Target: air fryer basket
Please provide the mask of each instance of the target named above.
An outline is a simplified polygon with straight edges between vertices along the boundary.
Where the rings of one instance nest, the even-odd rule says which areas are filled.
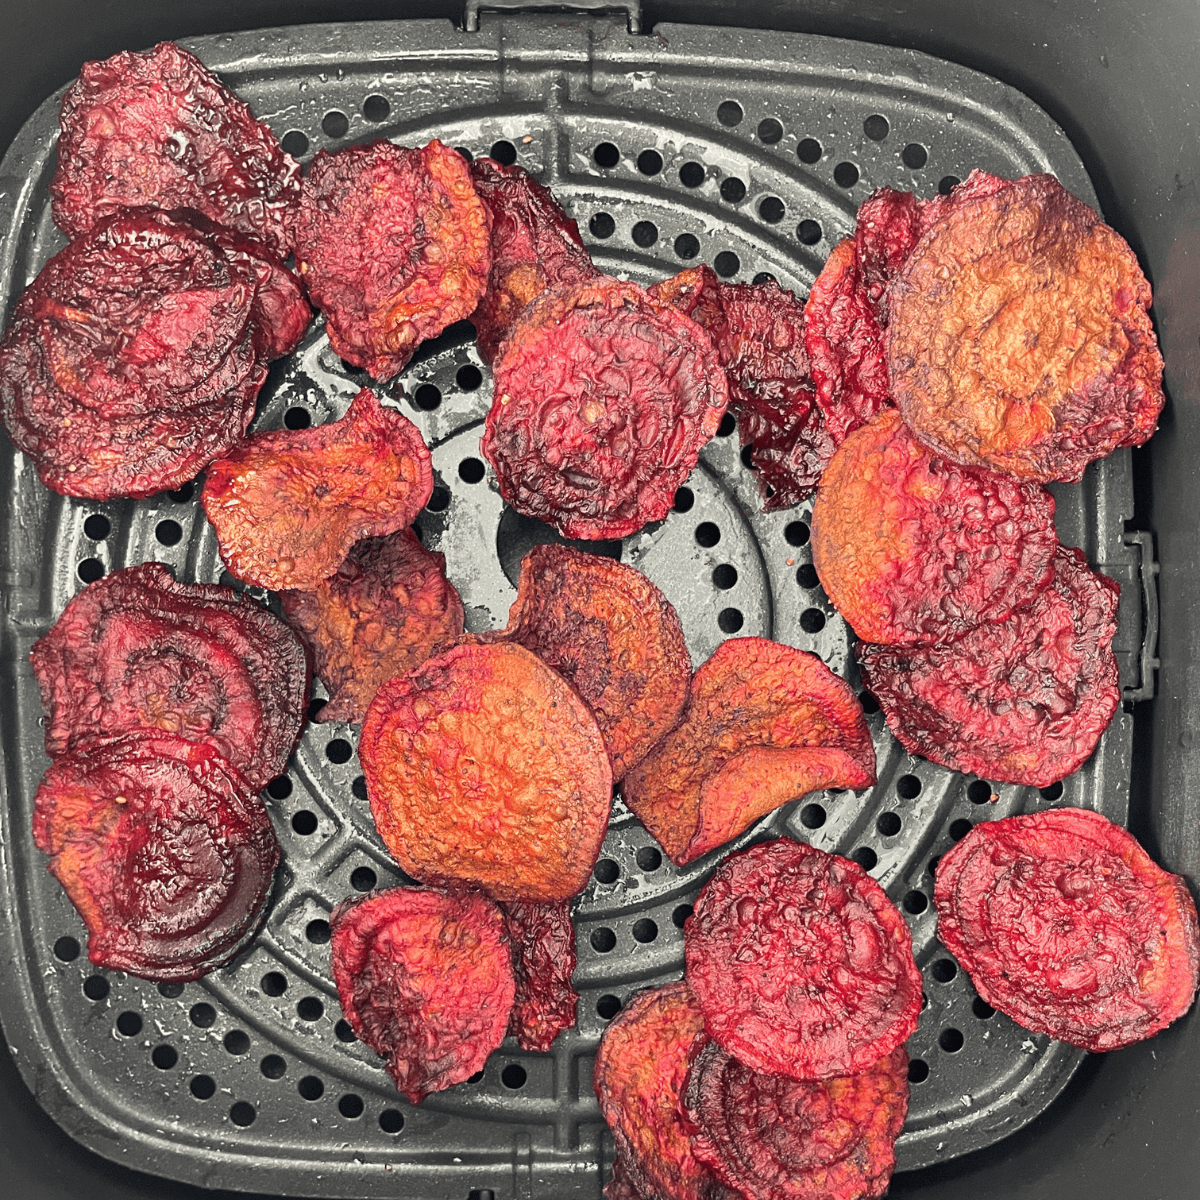
[[[266,931],[252,952],[202,983],[165,989],[90,969],[78,951],[82,928],[28,840],[28,806],[42,768],[38,699],[24,660],[29,647],[88,576],[151,557],[190,578],[220,579],[222,569],[191,488],[143,503],[92,504],[49,497],[14,459],[8,491],[8,620],[5,627],[7,894],[14,968],[0,985],[0,1015],[24,1073],[72,1135],[110,1157],[169,1178],[302,1195],[596,1196],[612,1151],[590,1095],[590,1053],[607,1017],[637,988],[677,976],[682,966],[680,923],[712,863],[675,872],[628,814],[617,815],[592,884],[578,907],[580,1027],[544,1056],[498,1051],[480,1079],[413,1109],[397,1097],[375,1059],[349,1038],[328,982],[327,913],[343,894],[400,878],[372,833],[348,726],[310,726],[290,774],[269,792],[286,859]],[[434,136],[474,152],[510,156],[548,183],[575,218],[602,268],[648,282],[700,260],[747,282],[764,270],[802,293],[870,190],[886,183],[927,195],[977,165],[1004,175],[1051,169],[1074,192],[1095,201],[1086,173],[1061,131],[1026,97],[948,63],[866,44],[665,26],[632,38],[619,18],[485,16],[481,33],[463,34],[439,22],[290,29],[196,40],[192,45],[301,156],[378,135],[414,145]],[[909,1052],[926,1065],[899,1148],[901,1169],[927,1166],[996,1141],[1041,1113],[1085,1056],[990,1015],[932,937],[929,864],[973,818],[1072,802],[1126,819],[1134,722],[1121,712],[1092,763],[1060,789],[995,788],[906,758],[874,717],[881,781],[869,794],[817,796],[783,811],[769,826],[861,859],[909,914],[930,1001]],[[818,652],[836,669],[853,669],[846,630],[807,572],[807,506],[764,517],[729,430],[709,447],[673,514],[658,528],[626,540],[621,557],[651,575],[679,607],[696,663],[731,633],[768,635]],[[440,489],[419,522],[427,545],[443,550],[474,629],[503,623],[521,551],[541,533],[505,513],[476,453],[490,382],[466,331],[455,329],[421,352],[402,377],[405,409],[430,440]],[[1125,532],[1133,511],[1133,475],[1128,451],[1091,469],[1082,486],[1058,489],[1060,535],[1123,585],[1118,653],[1129,700],[1152,694],[1152,540]],[[45,210],[55,106],[37,112],[5,161],[4,218],[8,253],[0,279],[9,302],[61,242]],[[330,420],[365,379],[334,358],[318,328],[268,383],[257,428]]]

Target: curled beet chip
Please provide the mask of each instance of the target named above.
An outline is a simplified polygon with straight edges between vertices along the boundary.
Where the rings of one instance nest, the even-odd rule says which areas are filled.
[[[313,652],[316,672],[331,695],[314,720],[361,722],[373,697],[384,682],[417,666],[462,635],[464,612],[458,592],[445,576],[445,555],[425,550],[410,527],[380,538],[368,538],[356,543],[335,573],[308,590],[284,590],[279,596],[285,617]]]
[[[578,995],[571,982],[577,961],[574,930],[568,903],[545,904],[517,901],[500,903],[513,951],[516,994],[507,1032],[515,1037],[523,1050],[548,1051],[559,1032],[575,1027]]]
[[[879,702],[890,729],[906,749],[952,769],[998,781],[1046,787],[1078,769],[1090,757],[1120,703],[1118,669],[1112,646],[1120,588],[1112,579],[1090,569],[1082,551],[1058,547],[1051,580],[1027,606],[1000,622],[978,625],[947,646],[860,645],[857,649],[864,680]]]
[[[694,674],[688,704],[678,725],[658,743],[626,777],[621,788],[628,805],[676,863],[684,864],[728,841],[781,804],[822,787],[868,787],[875,779],[874,749],[859,700],[845,681],[831,672],[815,655],[760,638],[727,639]]]
[[[1095,1052],[1116,1049],[1150,1037],[1187,1012],[1195,996],[1200,968],[1200,936],[1195,905],[1185,880],[1158,867],[1127,830],[1088,810],[1064,808],[978,824],[939,860],[935,888],[939,938],[951,950],[985,1000],[1027,1028]]]
[[[756,845],[725,860],[706,885],[685,928],[686,975],[703,1013],[706,1031],[740,1061],[758,1071],[783,1074],[798,1079],[823,1080],[864,1070],[903,1043],[916,1027],[922,1003],[922,977],[914,962],[908,925],[877,883],[856,863],[785,838]]]
[[[319,151],[306,173],[294,228],[297,269],[314,303],[325,316],[330,343],[341,358],[367,370],[375,380],[389,380],[405,366],[418,344],[473,313],[485,291],[491,261],[489,212],[476,194],[467,162],[457,152],[435,140],[416,150],[380,140],[331,153]]]
[[[414,1104],[479,1072],[504,1037],[516,988],[503,916],[494,902],[474,890],[396,888],[341,902],[330,915],[332,967],[342,1011],[358,1038],[386,1060],[386,1067],[400,1092]]]
[[[121,738],[95,738],[57,759],[46,772],[35,797],[33,838],[89,929],[88,957],[95,965],[162,981],[196,979],[232,958],[251,942],[265,913],[280,850],[266,809],[240,774],[211,747],[150,730],[142,730]]]
[[[206,473],[201,499],[205,514],[215,528],[223,562],[234,576],[270,589],[310,588],[335,573],[354,543],[364,537],[385,535],[410,524],[433,493],[430,454],[415,426],[398,410],[384,407],[369,389],[360,390],[342,419],[300,431],[280,430],[257,435],[244,447],[213,464]]]
[[[191,741],[210,743],[257,791],[282,772],[302,732],[309,689],[309,668],[304,649],[284,623],[256,601],[225,586],[177,582],[164,564],[148,563],[120,570],[91,584],[73,598],[51,630],[35,643],[30,658],[44,700],[46,751],[53,759],[97,737],[153,728]]]
[[[641,573],[610,558],[588,554],[558,543],[534,546],[522,559],[518,592],[501,638],[524,645],[571,683],[596,717],[610,755],[614,778],[621,779],[678,720],[688,694],[692,667],[678,615],[659,589]]]
[[[752,1070],[727,1053],[714,1041],[708,1041],[696,1058],[689,1075],[684,1098],[686,1117],[696,1130],[692,1150],[727,1185],[748,1200],[867,1200],[884,1195],[895,1166],[895,1142],[905,1121],[908,1099],[908,1056],[901,1045],[860,1073],[818,1081],[802,1080]]]
[[[586,706],[560,676],[519,644],[461,645],[382,686],[363,722],[359,750],[374,820],[385,845],[408,874],[432,884],[461,881],[477,885],[498,899],[551,903],[569,899],[587,884],[606,830],[611,802],[612,774],[602,735]]]
[[[968,470],[935,456],[911,435],[898,412],[889,408],[846,438],[827,468],[811,515],[813,562],[826,593],[857,634],[868,643],[948,643],[978,624],[1003,620],[1031,601],[1051,577],[1058,542],[1054,522],[1054,499],[1044,488],[989,472]]]

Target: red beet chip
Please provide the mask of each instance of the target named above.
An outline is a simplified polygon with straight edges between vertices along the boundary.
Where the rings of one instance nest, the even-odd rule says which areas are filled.
[[[685,1091],[685,1113],[696,1129],[692,1150],[730,1187],[747,1200],[867,1200],[884,1195],[895,1166],[895,1142],[905,1121],[908,1101],[907,1054],[901,1045],[860,1073],[816,1082],[754,1071],[728,1054],[714,1041],[708,1041],[694,1062]]]
[[[128,207],[191,208],[261,243],[283,259],[291,252],[288,219],[300,200],[299,164],[282,151],[271,131],[193,55],[169,41],[143,53],[122,52],[106,60],[84,64],[79,80],[66,91],[61,108],[57,171],[51,185],[53,221],[74,240],[106,216]]]
[[[266,810],[245,779],[212,748],[148,729],[119,738],[96,738],[54,761],[35,795],[33,838],[89,929],[88,959],[98,966],[160,981],[196,979],[235,956],[252,941],[265,912],[280,851]]]
[[[495,366],[495,396],[480,449],[495,469],[502,497],[520,514],[553,524],[568,538],[599,539],[623,537],[668,514],[676,491],[692,471],[702,446],[715,434],[728,400],[727,382],[709,336],[699,325],[636,286],[604,277],[569,289],[545,293],[526,309]]]
[[[1052,580],[1025,609],[1016,611],[1005,621],[979,625],[948,645],[918,646],[860,645],[857,650],[865,684],[877,698],[892,732],[908,751],[953,769],[998,781],[1045,787],[1076,771],[1090,757],[1120,703],[1118,667],[1110,645],[1115,634],[1119,587],[1113,580],[1089,569],[1082,551],[1058,547]]]
[[[1195,905],[1184,879],[1158,868],[1130,833],[1093,811],[1064,808],[979,824],[939,860],[935,888],[939,936],[967,972],[981,997],[1025,1027],[1091,1051],[1113,1050],[1150,1037],[1187,1012],[1193,1002],[1200,973],[1200,936]]]
[[[403,368],[419,343],[472,314],[485,293],[491,259],[490,214],[475,192],[468,165],[458,153],[435,140],[420,149],[407,149],[382,140],[331,153],[322,150],[313,160],[304,179],[301,204],[294,223],[297,268],[315,305],[324,313],[330,343],[341,358],[368,371],[376,380],[388,380]]]
[[[54,626],[34,644],[30,658],[42,694],[47,752],[53,759],[99,736],[120,734],[136,728],[160,730],[191,741],[210,743],[257,791],[282,772],[302,732],[310,682],[306,652],[285,624],[255,600],[222,585],[177,582],[164,564],[148,563],[120,570],[89,585],[72,599]]]
[[[549,287],[567,287],[599,275],[582,241],[575,221],[567,216],[547,189],[518,165],[505,166],[486,156],[473,160],[469,169],[477,193],[491,214],[491,267],[485,295],[471,318],[476,327],[479,351],[489,365],[496,359],[502,343],[527,305]]]
[[[604,1200],[653,1200],[642,1195],[634,1183],[624,1159],[619,1154],[613,1161],[611,1175],[602,1192]]]
[[[558,1033],[574,1027],[579,996],[570,982],[577,962],[574,930],[568,902],[546,904],[518,901],[500,903],[513,953],[516,994],[508,1026],[508,1034],[515,1036],[522,1049],[545,1052],[549,1050]]]
[[[881,888],[855,862],[785,839],[756,845],[725,860],[701,893],[684,933],[687,977],[703,1012],[706,1031],[746,1066],[799,1079],[824,1080],[865,1070],[905,1041],[916,1027],[922,1001],[922,978],[913,959],[909,928]]]
[[[503,916],[494,902],[472,890],[397,888],[343,901],[331,914],[332,969],[342,1009],[357,1038],[386,1059],[386,1067],[400,1092],[414,1104],[479,1072],[504,1037],[516,988]]]

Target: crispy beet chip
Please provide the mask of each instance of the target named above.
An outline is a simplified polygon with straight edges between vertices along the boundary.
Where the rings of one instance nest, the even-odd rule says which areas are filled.
[[[270,819],[246,780],[212,748],[149,729],[120,738],[95,738],[56,760],[44,775],[35,799],[33,830],[36,845],[52,859],[49,864],[89,930],[89,958],[92,964],[154,980],[194,980],[232,958],[251,942],[264,914],[280,853]]]
[[[410,527],[379,538],[368,538],[356,543],[335,573],[309,590],[284,590],[279,596],[285,617],[313,652],[316,672],[331,695],[314,720],[361,722],[373,697],[384,682],[415,667],[457,639],[463,632],[464,611],[458,592],[445,576],[445,556],[425,550]]]
[[[717,430],[728,400],[727,382],[708,334],[694,322],[632,284],[602,277],[569,289],[545,292],[526,309],[495,366],[495,395],[480,448],[496,472],[502,497],[520,514],[554,524],[567,538],[602,539],[623,537],[668,514],[676,491],[694,468],[701,448]]]
[[[1053,497],[1041,485],[1017,482],[996,473],[964,469],[933,455],[911,435],[898,412],[888,409],[848,437],[828,465],[815,503],[811,519],[813,564],[830,599],[862,640],[875,643],[948,643],[982,622],[1002,621],[1033,599],[1052,577],[1057,542]]]
[[[679,719],[688,695],[692,667],[678,615],[659,589],[639,572],[612,559],[588,554],[561,544],[535,545],[522,560],[517,598],[510,610],[507,627],[499,637],[524,645],[571,683],[594,715],[604,737],[616,779],[621,779]]]
[[[908,751],[953,769],[995,780],[1044,787],[1074,772],[1090,757],[1120,702],[1117,664],[1110,646],[1115,633],[1119,585],[1089,568],[1081,551],[1058,547],[1052,580],[1029,605],[1002,622],[979,625],[951,644],[922,647],[860,645],[857,650],[865,683],[879,702],[891,730]]]
[[[939,860],[935,888],[939,937],[964,967],[982,998],[1027,1028],[1095,1052],[1113,1050],[1150,1037],[1187,1012],[1195,997],[1200,969],[1200,941],[1195,904],[1184,879],[1158,868],[1130,833],[1095,812],[1064,808],[979,824]]]
[[[486,289],[490,264],[490,214],[475,192],[469,167],[460,154],[435,140],[421,149],[409,149],[381,140],[317,155],[308,169],[294,226],[297,268],[313,301],[325,316],[330,344],[342,359],[366,369],[376,380],[389,380],[405,366],[419,343],[474,312]]]
[[[602,735],[586,705],[560,676],[518,644],[462,645],[383,685],[371,704],[363,724],[359,748],[374,820],[384,843],[406,872],[427,883],[462,881],[478,885],[498,899],[551,903],[569,899],[586,885],[606,831],[611,801],[612,775]]]
[[[306,652],[284,623],[253,599],[225,586],[176,582],[167,566],[154,562],[123,569],[92,583],[72,599],[52,629],[35,643],[30,656],[46,714],[46,750],[52,758],[82,747],[94,737],[155,728],[190,741],[210,743],[258,791],[283,772],[302,731],[309,691],[309,670]]]
[[[820,1081],[802,1080],[751,1070],[710,1039],[696,1057],[684,1093],[685,1116],[696,1129],[692,1151],[730,1187],[747,1200],[868,1200],[885,1194],[895,1166],[895,1142],[904,1123],[908,1102],[907,1053],[901,1045],[860,1073]]]
[[[206,515],[215,529],[224,563],[233,575],[247,582],[271,589],[311,588],[335,573],[353,544],[364,537],[385,535],[410,524],[428,500],[433,487],[430,454],[417,429],[400,411],[384,407],[369,389],[361,389],[343,418],[325,425],[297,431],[279,430],[253,436],[247,445],[215,463],[207,471],[201,498]]]
[[[758,1071],[779,1073],[799,1079],[824,1080],[865,1070],[903,1043],[916,1027],[922,1003],[922,978],[913,959],[909,927],[878,884],[857,863],[793,841],[782,839],[753,846],[727,859],[706,885],[685,928],[686,976],[703,1011],[706,1031],[740,1061]]]
[[[686,863],[733,838],[776,807],[820,787],[867,787],[876,780],[874,750],[860,703],[849,686],[814,655],[760,638],[727,639],[694,674],[689,701],[680,722],[625,778],[622,789],[626,802],[677,865]]]
[[[549,1050],[558,1033],[575,1026],[579,995],[571,984],[577,958],[569,903],[545,904],[517,901],[507,901],[500,904],[513,952],[516,992],[507,1032],[516,1037],[522,1049],[545,1052]]]
[[[690,1132],[681,1115],[683,1090],[696,1045],[703,1040],[703,1018],[686,982],[681,982],[639,992],[607,1027],[594,1057],[593,1082],[602,1113],[612,1132],[624,1179],[643,1200],[719,1200],[725,1191],[705,1165],[693,1155]]]
[[[613,1161],[611,1175],[602,1192],[604,1200],[658,1200],[657,1197],[643,1195],[634,1182],[622,1156],[618,1154]]]
[[[78,81],[67,90],[61,107],[57,171],[51,184],[53,221],[74,240],[105,217],[125,208],[194,209],[264,245],[282,259],[292,251],[288,223],[300,199],[300,168],[280,147],[271,131],[193,55],[169,41],[143,53],[123,52],[103,61],[85,63]]]
[[[486,156],[472,161],[470,171],[477,193],[491,214],[491,268],[485,295],[471,318],[476,327],[479,351],[489,365],[497,358],[501,345],[527,305],[549,287],[568,287],[599,275],[582,241],[576,222],[565,214],[548,189],[517,165],[505,166]]]
[[[923,236],[890,286],[887,358],[896,402],[918,438],[940,455],[962,464],[988,467],[1035,481],[1080,480],[1087,463],[1122,446],[1141,445],[1153,433],[1162,407],[1162,361],[1148,313],[1152,293],[1131,249],[1091,208],[1065,191],[1051,175],[1034,175],[990,189],[955,190],[942,216]]]
[[[386,1067],[400,1092],[417,1105],[428,1095],[463,1081],[479,1070],[504,1038],[516,988],[503,916],[495,903],[477,891],[401,887],[343,901],[330,915],[332,968],[344,1016],[360,1040],[386,1059]]]

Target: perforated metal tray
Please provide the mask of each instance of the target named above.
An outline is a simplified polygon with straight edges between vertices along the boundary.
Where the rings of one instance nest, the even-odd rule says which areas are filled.
[[[682,921],[715,860],[676,871],[619,802],[594,880],[577,904],[579,1025],[544,1056],[504,1044],[479,1078],[412,1107],[398,1097],[377,1061],[342,1024],[328,970],[328,911],[343,895],[400,879],[373,830],[349,726],[309,726],[289,772],[266,793],[285,854],[266,928],[251,950],[201,983],[160,987],[87,966],[82,925],[30,841],[30,810],[44,759],[39,696],[27,664],[28,649],[88,578],[147,558],[169,562],[184,579],[226,579],[192,486],[142,502],[93,503],[51,496],[11,447],[0,462],[6,607],[0,649],[5,795],[0,886],[10,920],[1,930],[0,1016],[26,1082],[70,1134],[101,1154],[164,1176],[214,1186],[328,1196],[598,1196],[613,1152],[591,1092],[591,1056],[604,1025],[635,990],[682,974]],[[618,18],[484,16],[480,33],[424,21],[269,30],[186,42],[267,121],[297,157],[382,135],[411,146],[431,139],[517,161],[547,183],[577,221],[601,269],[649,283],[702,260],[733,281],[769,274],[802,294],[870,191],[887,183],[928,197],[977,166],[1008,177],[1045,169],[1092,203],[1089,179],[1060,130],[1027,98],[983,76],[919,54],[825,38],[674,26],[633,37]],[[908,915],[929,1001],[908,1050],[914,1060],[911,1111],[897,1150],[902,1171],[994,1143],[1036,1116],[1066,1084],[1082,1053],[1023,1030],[982,1004],[934,938],[931,864],[973,821],[1056,804],[1083,805],[1126,820],[1133,719],[1120,711],[1092,761],[1075,776],[1042,792],[965,777],[907,757],[873,714],[880,783],[866,794],[822,793],[786,807],[738,843],[779,831],[859,859]],[[807,544],[809,507],[764,516],[728,421],[662,523],[609,548],[658,582],[679,611],[697,664],[727,635],[762,634],[815,652],[858,685],[847,630],[816,584]],[[504,623],[522,551],[549,532],[506,512],[477,452],[491,385],[467,328],[455,327],[419,353],[397,385],[383,388],[424,431],[439,484],[418,524],[427,545],[443,551],[474,630]],[[1117,654],[1129,695],[1147,693],[1139,548],[1124,541],[1133,498],[1126,450],[1090,468],[1082,485],[1057,488],[1059,535],[1123,585]],[[8,307],[62,240],[48,218],[58,97],[31,118],[0,167],[0,293]],[[257,429],[335,419],[366,379],[333,356],[318,324],[296,354],[274,368],[261,402]]]

